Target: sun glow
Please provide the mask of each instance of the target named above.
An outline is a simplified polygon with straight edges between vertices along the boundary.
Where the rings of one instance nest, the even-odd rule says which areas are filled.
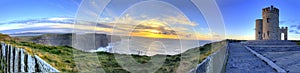
[[[135,33],[130,33],[130,36],[137,36],[141,37],[154,38],[165,38],[174,39],[178,39],[180,38],[176,35],[171,35],[159,34],[148,32],[133,32]]]
[[[146,21],[141,21],[141,23],[139,24],[146,26],[154,27],[158,28],[159,27],[166,26],[167,23],[155,20],[144,20]]]
[[[161,32],[161,31],[153,29],[146,29],[143,31],[150,32],[156,34],[160,34]]]
[[[153,20],[143,20],[145,21],[141,21],[134,29],[135,29],[135,32],[130,33],[130,36],[138,36],[152,38],[172,38],[177,39],[176,35],[170,34],[166,34],[162,32],[165,32],[170,31],[169,29],[171,29],[167,27],[167,25],[168,24],[161,21]],[[168,28],[168,29],[165,29],[167,28]]]

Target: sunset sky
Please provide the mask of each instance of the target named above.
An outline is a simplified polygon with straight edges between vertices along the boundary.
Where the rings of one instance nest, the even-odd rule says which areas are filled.
[[[88,6],[84,6],[81,0],[0,0],[0,33],[10,34],[34,32],[51,33],[71,33],[72,28],[84,32],[92,32],[121,35],[134,36],[139,36],[153,38],[191,39],[208,40],[219,40],[219,38],[210,38],[213,37],[219,37],[222,39],[217,32],[211,32],[209,26],[204,17],[192,1],[186,0],[166,0],[154,1],[132,0],[111,0],[104,9],[102,13],[97,13],[100,11],[97,11],[102,4],[98,4],[97,2],[91,2]],[[299,10],[300,1],[292,0],[216,0],[216,3],[223,18],[225,28],[224,32],[226,36],[223,38],[253,40],[254,38],[255,19],[262,18],[261,9],[273,5],[280,9],[280,26],[284,26],[289,27],[289,35],[288,33],[289,40],[300,40],[300,19]],[[92,17],[97,17],[97,20],[91,20]],[[80,10],[80,7],[88,7],[86,8]],[[80,15],[84,15],[83,19],[80,18]],[[75,21],[76,25],[74,26]]]

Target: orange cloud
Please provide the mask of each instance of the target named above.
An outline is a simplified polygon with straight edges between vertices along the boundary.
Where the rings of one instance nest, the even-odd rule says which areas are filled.
[[[174,17],[172,20],[170,16],[168,19],[164,19],[167,21],[157,19],[139,20],[136,19],[127,15],[123,18],[120,18],[120,20],[116,22],[118,22],[124,24],[126,24],[124,25],[116,25],[117,28],[121,28],[126,30],[123,33],[123,35],[137,36],[141,37],[156,38],[163,38],[176,39],[180,39],[199,40],[209,40],[212,38],[208,36],[206,36],[210,34],[205,34],[195,33],[197,32],[193,31],[193,27],[197,24],[192,24],[186,20],[180,21],[176,21]],[[126,25],[126,27],[123,27],[121,26],[125,26]],[[175,21],[173,22],[170,21]],[[131,26],[133,27],[130,27]]]

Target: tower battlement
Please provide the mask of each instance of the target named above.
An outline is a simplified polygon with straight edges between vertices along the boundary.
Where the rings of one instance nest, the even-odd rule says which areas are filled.
[[[287,30],[288,32],[288,28],[286,27],[281,27],[280,29],[279,24],[279,9],[271,5],[270,7],[263,8],[262,11],[262,17],[264,18],[260,19],[256,19],[255,36],[257,37],[254,39],[259,40],[279,40],[283,39],[281,37],[284,37],[284,40],[287,40],[288,35]],[[283,36],[282,36],[282,32],[285,35]]]
[[[270,6],[272,7],[267,7],[262,9],[264,15],[264,13],[273,13],[279,15],[279,9],[275,7],[272,5]]]
[[[289,28],[287,27],[281,27],[281,29],[285,29],[285,30]]]

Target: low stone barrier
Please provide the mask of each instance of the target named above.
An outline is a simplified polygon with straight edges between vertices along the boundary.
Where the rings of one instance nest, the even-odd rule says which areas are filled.
[[[196,68],[192,69],[189,73],[221,73],[225,72],[225,68],[228,56],[228,50],[229,48],[227,43],[224,47],[215,52],[211,55],[209,56],[199,64],[198,64]]]
[[[29,54],[23,49],[14,47],[14,46],[1,42],[0,47],[0,60],[1,68],[5,73],[10,72],[43,72],[60,72],[55,68],[53,67],[37,56],[36,55],[32,56]]]
[[[242,42],[242,44],[247,45],[296,45],[296,43],[286,40],[250,40],[246,42]]]

